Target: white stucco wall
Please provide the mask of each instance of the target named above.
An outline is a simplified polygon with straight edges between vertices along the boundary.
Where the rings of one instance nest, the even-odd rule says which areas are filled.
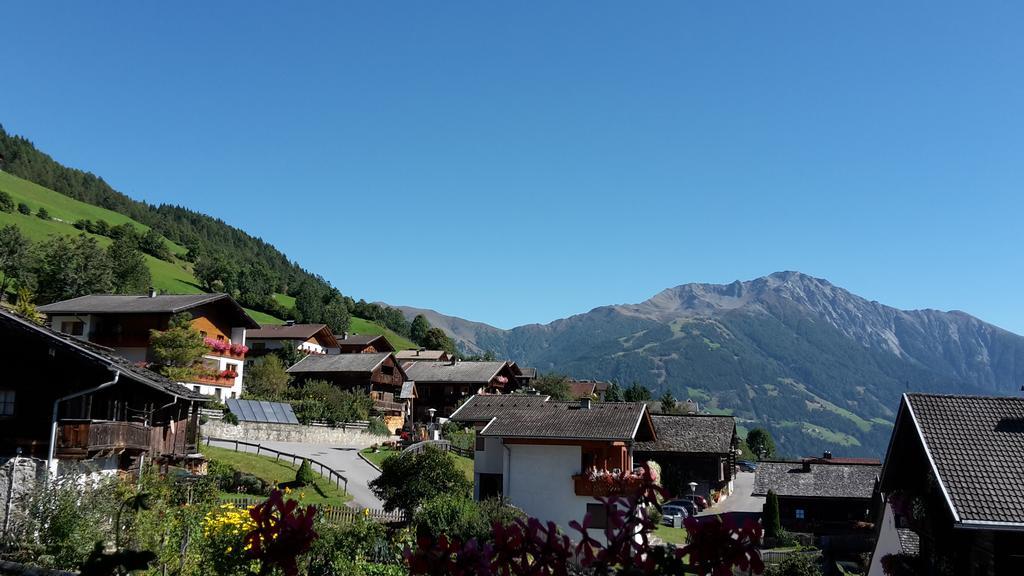
[[[869,568],[868,576],[884,576],[884,572],[881,565],[881,558],[889,554],[899,553],[901,550],[899,538],[896,528],[895,521],[895,517],[890,506],[887,502],[884,506],[883,514],[879,534]]]
[[[597,503],[592,497],[576,496],[572,476],[580,472],[581,448],[577,446],[557,446],[512,444],[504,446],[509,449],[506,454],[504,468],[504,493],[511,503],[530,515],[544,522],[553,521],[573,539],[579,535],[568,526],[572,520],[582,521],[586,513],[587,503]],[[602,531],[592,529],[591,536],[598,537]]]
[[[92,316],[86,315],[63,315],[59,316],[52,316],[50,326],[55,331],[60,332],[62,322],[83,322],[84,326],[82,335],[74,335],[74,337],[83,340],[87,340],[94,323]]]

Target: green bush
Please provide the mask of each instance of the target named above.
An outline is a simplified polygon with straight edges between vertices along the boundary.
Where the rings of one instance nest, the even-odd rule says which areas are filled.
[[[40,207],[37,212],[36,214],[38,218],[45,220],[49,220],[50,218],[48,211],[43,207]]]
[[[422,506],[416,511],[413,521],[419,535],[433,537],[437,537],[443,534],[451,538],[457,538],[463,541],[473,538],[484,539],[489,532],[490,526],[485,520],[478,504],[465,495],[459,494],[441,494],[423,502]]]
[[[0,212],[4,212],[8,213],[13,212],[15,206],[12,197],[8,193],[4,191],[0,191]]]
[[[318,516],[316,528],[318,535],[311,548],[309,556],[309,574],[358,574],[365,573],[354,571],[360,566],[367,568],[366,560],[371,557],[377,561],[375,551],[382,546],[390,546],[387,530],[383,525],[365,517],[360,517],[350,523],[335,523]],[[392,561],[399,562],[401,558],[399,550],[395,547]],[[388,574],[379,572],[366,571],[365,574]]]
[[[18,209],[19,213],[26,215],[32,215],[32,210],[26,203],[22,202],[18,204]]]
[[[371,435],[386,436],[390,436],[391,432],[386,425],[383,420],[377,417],[369,418],[367,430]]]
[[[239,421],[238,417],[233,413],[229,411],[224,414],[223,419],[224,422],[233,425],[238,425]]]
[[[235,472],[232,481],[230,492],[237,492],[252,495],[265,496],[269,495],[271,488],[270,484],[261,478],[252,474],[240,472]]]
[[[238,471],[231,465],[218,460],[209,460],[207,468],[207,479],[216,485],[219,490],[224,491],[233,491],[234,485],[234,478]]]
[[[769,489],[763,509],[764,527],[766,537],[773,538],[780,536],[782,532],[780,517],[780,510],[777,496],[774,491]]]
[[[316,477],[307,459],[304,458],[299,468],[296,473],[296,482],[302,486],[306,486],[315,483]]]
[[[472,488],[472,484],[457,466],[454,458],[447,453],[433,447],[428,447],[421,453],[404,454],[384,459],[382,466],[382,473],[370,483],[370,487],[383,502],[387,511],[404,510],[411,513],[417,509],[421,503],[441,494],[448,494],[468,496]]]
[[[497,523],[506,526],[518,519],[524,520],[528,518],[527,514],[520,509],[509,504],[506,499],[491,498],[477,503],[486,526],[490,527]]]

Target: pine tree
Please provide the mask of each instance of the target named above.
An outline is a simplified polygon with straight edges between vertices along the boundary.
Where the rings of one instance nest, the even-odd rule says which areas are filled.
[[[782,532],[780,517],[780,512],[777,494],[773,491],[769,489],[765,502],[763,511],[765,535],[767,537],[778,537]]]
[[[207,349],[202,336],[191,324],[191,316],[187,313],[180,313],[173,316],[166,331],[151,330],[150,342],[154,358],[160,366],[161,373],[174,380],[183,381],[193,376],[195,372],[195,365],[200,362]]]

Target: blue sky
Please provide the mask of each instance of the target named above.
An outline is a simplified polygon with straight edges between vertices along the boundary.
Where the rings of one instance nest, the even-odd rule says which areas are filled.
[[[642,301],[662,289],[686,282],[730,282],[790,268],[828,279],[863,296],[903,308],[960,309],[1024,334],[1020,224],[1024,205],[1024,40],[1021,3],[863,2],[445,2],[208,3],[10,3],[3,5],[4,49],[0,51],[0,122],[67,164],[93,171],[136,199],[187,205],[261,236],[353,297],[422,306],[504,327],[547,321],[607,304]]]

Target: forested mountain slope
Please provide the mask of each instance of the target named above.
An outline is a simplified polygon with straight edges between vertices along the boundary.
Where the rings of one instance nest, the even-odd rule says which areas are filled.
[[[668,289],[640,304],[603,307],[544,325],[526,325],[506,331],[434,313],[427,316],[433,324],[445,327],[466,349],[491,351],[547,371],[561,371],[577,377],[612,379],[627,385],[636,380],[659,393],[667,389],[679,398],[693,398],[710,410],[735,414],[744,427],[766,424],[777,437],[783,453],[808,456],[830,448],[835,454],[881,455],[885,449],[900,394],[907,390],[988,394],[1013,394],[1024,380],[1024,338],[962,313],[927,310],[905,311],[868,301],[826,281],[795,272],[782,272],[751,281],[725,285],[689,284]]]

